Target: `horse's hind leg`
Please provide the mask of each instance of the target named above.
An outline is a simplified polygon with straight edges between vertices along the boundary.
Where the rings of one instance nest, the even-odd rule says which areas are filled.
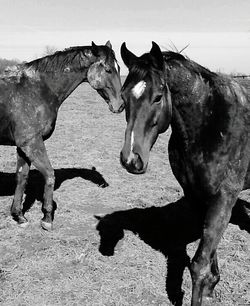
[[[230,223],[237,225],[238,225],[241,230],[246,230],[249,234],[250,232],[250,203],[246,201],[241,199],[237,199],[235,206],[233,207],[232,214],[230,221]]]
[[[24,217],[23,212],[22,200],[24,192],[28,177],[30,166],[30,162],[24,154],[18,147],[17,149],[17,158],[16,179],[16,183],[17,183],[15,191],[14,197],[11,208],[11,214],[14,220],[18,222],[21,226],[23,226],[27,223],[27,219]]]
[[[248,168],[245,179],[244,183],[243,190],[250,189],[250,164],[249,162]]]
[[[45,180],[44,197],[42,207],[42,211],[44,215],[41,221],[41,226],[46,230],[52,230],[52,222],[53,222],[55,206],[53,202],[53,193],[55,180],[54,171],[49,160],[46,149],[44,143],[42,139],[32,139],[29,144],[23,147],[22,148],[26,155],[37,169],[37,170],[41,172]]]

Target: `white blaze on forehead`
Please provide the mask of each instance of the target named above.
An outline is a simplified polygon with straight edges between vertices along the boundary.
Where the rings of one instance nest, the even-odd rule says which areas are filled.
[[[145,90],[146,86],[146,82],[142,80],[133,87],[132,92],[133,94],[137,99],[141,97],[141,96]]]
[[[134,156],[133,150],[134,140],[134,133],[132,130],[131,135],[131,140],[130,147],[130,151],[127,161],[129,163],[133,160]]]
[[[133,151],[134,139],[134,133],[132,130],[131,135],[131,141],[130,150]]]

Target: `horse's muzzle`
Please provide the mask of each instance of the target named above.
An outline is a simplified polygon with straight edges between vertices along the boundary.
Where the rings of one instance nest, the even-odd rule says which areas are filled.
[[[109,110],[114,113],[120,113],[125,109],[123,108],[125,107],[123,103],[118,109],[115,109],[112,104],[108,103],[109,107]]]
[[[144,167],[144,164],[139,154],[130,152],[130,155],[126,158],[121,150],[120,157],[120,162],[123,167],[129,172],[135,174],[141,174],[145,173],[146,169],[146,167]]]

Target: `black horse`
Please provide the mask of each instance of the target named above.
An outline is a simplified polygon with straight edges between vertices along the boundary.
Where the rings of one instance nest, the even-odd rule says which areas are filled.
[[[0,76],[0,145],[17,146],[17,168],[16,172],[17,184],[11,210],[12,217],[21,225],[27,224],[27,220],[24,216],[22,205],[22,199],[31,163],[41,172],[45,180],[44,199],[42,206],[44,216],[41,222],[42,227],[47,230],[51,229],[54,216],[53,192],[55,180],[54,172],[46,152],[44,141],[50,137],[54,130],[58,111],[61,104],[81,82],[88,82],[104,98],[112,112],[120,112],[124,108],[120,95],[121,84],[118,65],[109,40],[106,45],[100,46],[95,45],[74,47],[56,53],[9,69],[5,74]]]
[[[99,221],[96,227],[100,236],[100,243],[99,250],[103,255],[108,256],[114,255],[114,250],[117,244],[124,236],[124,230],[129,230],[140,237],[146,243],[156,250],[161,252],[167,258],[167,266],[166,289],[169,299],[173,305],[181,306],[184,294],[182,288],[183,274],[185,267],[190,268],[190,259],[187,253],[186,248],[188,244],[195,241],[201,237],[204,219],[204,210],[199,211],[196,207],[187,201],[186,198],[183,197],[177,201],[161,207],[137,208],[126,210],[113,212],[102,217],[96,216]],[[238,203],[233,209],[232,215],[230,222],[237,225],[242,229],[250,233],[250,219],[245,211],[250,206],[250,204],[240,199]],[[220,277],[217,263],[217,259],[215,259],[212,266],[214,276],[218,281]]]
[[[153,42],[150,52],[138,57],[127,49],[125,43],[121,46],[122,59],[130,71],[125,81],[121,93],[125,103],[127,126],[125,134],[125,142],[120,156],[121,164],[131,173],[140,174],[146,171],[149,157],[149,153],[155,142],[159,133],[163,133],[171,123],[172,132],[169,143],[169,158],[173,173],[182,187],[186,198],[190,202],[199,210],[201,206],[205,211],[205,215],[200,244],[191,264],[192,288],[192,305],[202,305],[202,295],[209,296],[218,281],[213,272],[213,264],[216,260],[216,250],[222,235],[227,226],[231,216],[232,209],[237,201],[238,194],[241,190],[250,188],[250,103],[246,90],[235,81],[225,76],[214,73],[177,53],[171,52],[162,52],[157,44]]]

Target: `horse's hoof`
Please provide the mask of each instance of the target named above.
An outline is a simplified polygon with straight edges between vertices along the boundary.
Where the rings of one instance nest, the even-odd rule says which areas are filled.
[[[19,225],[23,223],[27,223],[28,221],[24,216],[23,214],[19,213],[11,213],[13,220],[17,222]]]
[[[41,221],[41,226],[44,230],[51,231],[52,231],[53,228],[52,223],[46,222],[42,220]]]

